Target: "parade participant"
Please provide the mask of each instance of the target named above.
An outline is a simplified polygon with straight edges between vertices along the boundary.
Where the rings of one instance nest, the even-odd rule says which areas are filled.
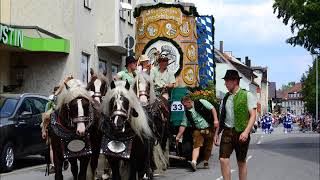
[[[193,102],[189,96],[182,97],[182,103],[185,108],[185,117],[181,124],[179,131],[176,137],[176,141],[178,142],[182,136],[187,125],[187,124],[191,124],[192,129],[193,131],[192,135],[193,139],[193,146],[191,166],[193,171],[196,171],[197,162],[199,155],[200,147],[204,148],[204,168],[208,168],[208,162],[211,155],[212,147],[213,149],[213,144],[214,136],[218,136],[218,132],[214,129],[219,127],[219,123],[216,110],[212,104],[206,100],[202,99],[194,101]],[[214,138],[217,140],[218,142],[218,138]]]
[[[151,65],[150,63],[150,59],[147,57],[149,56],[143,55],[142,54],[138,60],[138,71],[140,72],[144,72],[148,74],[150,74]]]
[[[266,126],[267,128],[266,121],[267,118],[265,114],[261,117],[261,128],[263,133],[266,134],[266,128],[267,130]]]
[[[116,80],[121,80],[126,81],[126,80],[130,83],[128,84],[132,84],[137,72],[136,73],[137,65],[137,61],[133,56],[130,56],[126,57],[126,66],[125,64],[126,69],[117,73],[117,75],[113,78]]]
[[[169,71],[168,68],[167,69],[169,59],[166,57],[162,57],[160,56],[157,60],[159,64],[159,67],[156,67],[152,68],[151,72],[151,76],[154,81],[155,89],[157,95],[163,94],[161,95],[167,99],[169,99],[169,96],[167,90],[169,88],[174,88],[176,81],[175,77],[173,72]]]
[[[289,134],[292,130],[293,129],[292,124],[293,118],[291,114],[291,113],[288,112],[286,116],[285,115],[284,124],[284,133],[288,133],[289,131]]]
[[[272,130],[272,120],[271,113],[267,113],[266,116],[266,123],[265,121],[266,125],[266,133],[271,134]]]
[[[223,79],[225,80],[225,84],[229,92],[227,93],[222,102],[221,113],[220,119],[219,132],[223,131],[220,144],[220,148],[219,155],[222,175],[224,180],[230,180],[231,178],[230,160],[229,159],[231,154],[235,149],[239,171],[239,179],[243,180],[247,179],[247,169],[246,158],[250,140],[250,136],[249,134],[251,130],[256,118],[256,114],[257,102],[253,95],[249,92],[240,88],[239,85],[241,78],[236,70],[227,70],[227,71]],[[217,141],[215,136],[215,142]]]
[[[53,111],[57,102],[57,98],[60,93],[61,93],[63,89],[65,84],[71,79],[74,77],[70,76],[64,79],[63,83],[58,86],[54,87],[52,94],[48,97],[48,101],[45,108],[45,112],[48,112]],[[47,139],[48,137],[48,126],[49,122],[44,123],[44,122],[41,124],[42,128],[42,137],[43,139]],[[50,146],[50,164],[49,173],[54,173],[53,157],[53,153],[51,143]],[[65,161],[64,164],[64,170],[68,169],[69,163],[68,165],[68,161]],[[49,141],[48,143],[50,143]]]

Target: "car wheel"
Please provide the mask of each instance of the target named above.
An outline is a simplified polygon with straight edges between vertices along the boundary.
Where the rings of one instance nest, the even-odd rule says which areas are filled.
[[[9,142],[4,147],[2,153],[1,151],[0,168],[2,172],[7,172],[12,170],[13,169],[13,165],[15,160],[14,148],[13,144]]]

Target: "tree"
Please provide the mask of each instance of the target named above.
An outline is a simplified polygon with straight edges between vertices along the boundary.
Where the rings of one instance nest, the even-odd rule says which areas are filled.
[[[281,90],[282,91],[288,90],[289,89],[295,85],[295,82],[293,81],[291,82],[290,82],[286,85],[282,85]]]
[[[303,100],[305,103],[305,107],[309,113],[316,114],[316,67],[316,60],[313,61],[313,66],[310,66],[308,71],[306,73],[307,75],[304,80],[302,77],[302,90]],[[318,66],[318,74],[320,71],[320,66]],[[318,94],[320,94],[320,88],[318,88]],[[317,60],[320,61],[320,57],[318,57]],[[318,107],[320,104],[320,103],[318,103]]]
[[[286,42],[294,46],[299,45],[307,49],[310,53],[315,54],[319,54],[320,52],[320,1],[318,0],[275,0],[273,5],[274,13],[277,13],[277,18],[282,19],[283,23],[286,25],[290,24],[291,30],[293,34],[297,29],[297,34],[294,36],[286,40]]]

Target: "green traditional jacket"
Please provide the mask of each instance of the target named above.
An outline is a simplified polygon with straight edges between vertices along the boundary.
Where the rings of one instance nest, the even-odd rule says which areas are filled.
[[[233,98],[233,103],[234,119],[234,127],[237,132],[243,132],[247,126],[249,119],[249,115],[247,93],[248,93],[246,90],[240,89]],[[222,131],[225,126],[226,112],[226,102],[230,95],[230,93],[227,93],[223,100],[222,105],[220,116],[220,132]]]
[[[249,115],[247,95],[247,91],[242,89],[234,96],[234,110],[235,130],[238,132],[243,132],[247,126],[249,119]]]

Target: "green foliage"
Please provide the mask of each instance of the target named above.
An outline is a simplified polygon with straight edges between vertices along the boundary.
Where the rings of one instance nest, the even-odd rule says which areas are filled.
[[[291,31],[294,33],[297,31],[296,35],[286,40],[286,42],[294,46],[298,45],[303,47],[313,54],[319,54],[320,52],[320,1],[318,0],[275,0],[273,5],[274,13],[277,13],[277,18],[282,19],[283,23],[286,25],[290,24]]]
[[[284,91],[289,89],[295,85],[295,82],[293,81],[291,82],[290,82],[286,85],[282,85],[281,90]]]
[[[302,89],[303,101],[305,102],[305,106],[308,112],[313,114],[314,116],[316,113],[316,62],[314,59],[313,66],[310,66],[308,71],[306,73],[307,75],[302,83],[303,83]],[[318,62],[318,76],[320,79],[319,71],[320,73],[320,67],[319,63],[320,59],[319,57],[317,58]],[[320,93],[320,88],[318,88],[318,96]],[[320,106],[320,103],[318,103],[318,106]],[[319,85],[320,87],[320,83],[319,81]]]
[[[190,96],[192,100],[204,99],[208,101],[213,105],[214,105],[217,110],[219,106],[219,101],[216,96],[215,91],[215,86],[213,81],[211,81],[208,83],[208,87],[204,88],[198,87],[193,88],[189,88],[189,91],[192,92],[188,95]]]

